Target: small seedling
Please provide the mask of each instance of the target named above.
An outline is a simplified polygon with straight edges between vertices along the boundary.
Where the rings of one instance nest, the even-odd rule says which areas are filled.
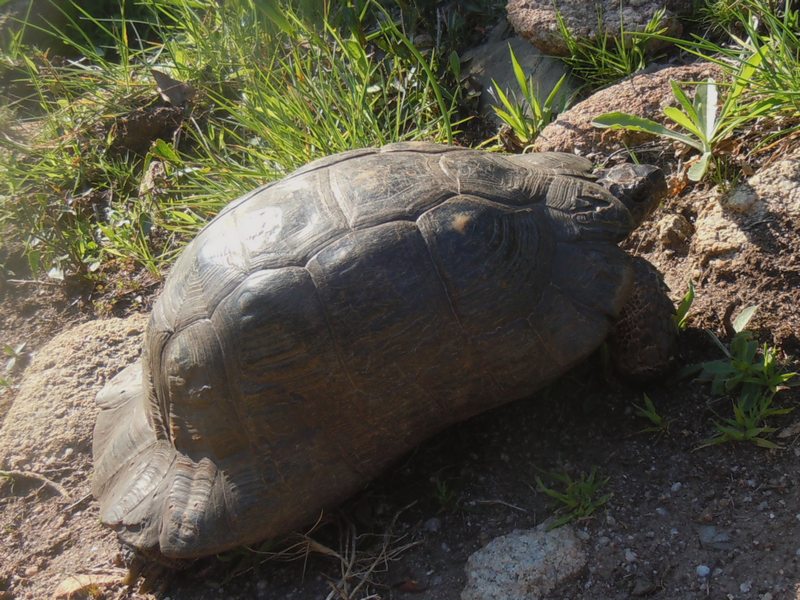
[[[521,103],[513,94],[511,99],[493,79],[494,95],[498,98],[503,107],[496,105],[492,107],[496,114],[504,123],[510,127],[519,146],[524,147],[532,143],[544,127],[554,120],[556,115],[568,107],[570,100],[563,98],[560,93],[567,76],[562,76],[556,83],[544,101],[540,101],[537,92],[537,87],[534,83],[532,78],[526,76],[513,51],[509,45],[509,51],[514,73],[522,98]]]
[[[597,468],[593,468],[589,475],[582,473],[576,480],[566,473],[551,473],[550,477],[558,482],[560,490],[545,485],[540,477],[536,476],[537,489],[558,502],[559,506],[556,511],[562,515],[553,522],[551,528],[556,528],[571,522],[587,519],[599,508],[606,504],[613,494],[606,494],[598,497],[599,492],[609,481],[608,477],[599,480],[597,473]]]
[[[14,347],[5,344],[3,348],[3,353],[8,359],[5,366],[5,370],[7,373],[12,371],[17,366],[22,363],[25,358],[25,351],[26,343],[24,342]]]
[[[728,349],[713,333],[711,337],[727,358],[701,363],[698,381],[711,383],[711,392],[716,395],[730,394],[738,390],[740,399],[748,409],[765,394],[773,395],[787,387],[787,383],[798,374],[781,371],[778,364],[776,349],[766,344],[760,347],[746,328],[759,306],[755,305],[743,309],[732,324],[734,334]]]
[[[434,487],[433,495],[439,506],[441,512],[451,512],[455,510],[459,503],[458,493],[451,487],[450,487],[446,481],[437,478],[433,479]]]
[[[658,413],[657,409],[648,395],[643,395],[644,406],[634,404],[636,411],[636,415],[648,420],[652,425],[641,430],[642,433],[647,432],[662,434],[666,433],[669,429],[670,421]]]
[[[760,447],[772,449],[779,448],[779,445],[762,436],[775,432],[776,428],[765,425],[765,420],[769,417],[787,414],[794,408],[772,408],[772,402],[775,395],[766,393],[757,399],[746,404],[741,398],[733,403],[734,418],[726,418],[721,422],[715,422],[716,434],[701,444],[700,448],[728,442],[751,442]]]
[[[686,329],[688,325],[689,314],[695,297],[695,289],[693,284],[690,280],[688,290],[681,300],[676,309],[676,313],[673,317],[678,330],[682,331]]]
[[[711,392],[716,395],[731,394],[738,391],[738,396],[733,402],[733,417],[714,423],[718,433],[704,443],[702,447],[733,441],[749,441],[764,448],[778,448],[776,444],[763,437],[776,429],[765,424],[766,418],[791,412],[793,408],[773,408],[773,401],[776,394],[788,387],[788,382],[798,374],[791,372],[785,372],[779,369],[776,349],[764,343],[760,348],[746,328],[759,306],[753,305],[742,310],[732,324],[735,333],[728,348],[712,333],[712,338],[725,355],[724,359],[710,361],[700,364],[698,380],[711,383]]]
[[[713,77],[697,84],[694,99],[690,100],[677,82],[671,80],[673,94],[682,109],[671,106],[664,107],[663,112],[666,117],[684,129],[686,133],[676,131],[650,119],[617,111],[600,115],[592,122],[596,127],[646,132],[678,141],[701,152],[699,159],[688,169],[687,176],[692,181],[700,181],[707,172],[709,164],[720,142],[730,136],[733,130],[767,112],[773,107],[767,102],[743,112],[739,111],[738,102],[763,57],[756,53],[743,63],[721,107],[718,106],[719,94],[717,85]]]

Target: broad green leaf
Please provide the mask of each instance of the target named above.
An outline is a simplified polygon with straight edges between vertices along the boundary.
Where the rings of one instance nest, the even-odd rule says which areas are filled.
[[[696,135],[700,141],[703,141],[704,136],[695,123],[690,120],[688,116],[675,107],[665,107],[663,111],[665,115],[679,125]]]
[[[457,81],[460,81],[461,69],[461,63],[459,55],[456,51],[452,51],[449,56],[449,60],[448,61],[450,70],[453,74]]]
[[[707,170],[709,161],[712,155],[710,152],[704,152],[698,160],[698,161],[693,164],[687,172],[688,180],[695,181],[701,181]]]
[[[670,82],[673,94],[684,109],[684,111],[693,122],[699,123],[700,119],[694,104],[688,97],[676,81],[672,80]]]
[[[738,314],[733,323],[732,326],[735,332],[738,333],[744,330],[758,309],[760,305],[752,305],[745,308]]]
[[[698,113],[699,119],[698,125],[702,128],[704,141],[709,142],[714,136],[717,125],[716,118],[717,114],[718,92],[716,84],[713,78],[709,78],[706,82],[698,84],[695,95],[695,104]]]
[[[679,141],[701,151],[703,150],[702,145],[697,141],[684,134],[671,130],[652,120],[620,112],[612,112],[597,116],[592,122],[593,125],[598,127],[621,128],[649,133],[665,137]]]
[[[181,164],[181,158],[171,145],[162,139],[157,139],[153,144],[150,153],[162,159],[175,164]]]

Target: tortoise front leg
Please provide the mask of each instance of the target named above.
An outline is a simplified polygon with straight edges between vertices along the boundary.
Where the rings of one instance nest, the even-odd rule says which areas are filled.
[[[608,340],[611,357],[618,372],[625,377],[639,381],[645,381],[664,374],[668,369],[676,352],[678,331],[674,319],[675,307],[667,295],[668,290],[660,273],[648,261],[635,256],[632,263],[634,277],[633,288],[630,298],[623,308],[619,318]]]

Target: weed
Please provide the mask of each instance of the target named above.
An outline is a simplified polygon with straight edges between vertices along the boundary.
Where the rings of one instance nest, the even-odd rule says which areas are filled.
[[[712,78],[697,84],[694,99],[690,100],[677,82],[670,82],[674,96],[684,111],[672,106],[663,108],[664,115],[687,132],[683,133],[670,129],[651,119],[617,111],[603,114],[596,117],[592,123],[597,127],[616,129],[619,128],[649,133],[678,141],[700,151],[701,155],[687,171],[688,178],[693,181],[700,181],[708,171],[710,161],[720,142],[728,137],[737,128],[761,115],[769,109],[769,105],[765,102],[758,111],[741,114],[738,110],[738,101],[761,58],[753,54],[750,61],[744,65],[738,77],[727,94],[720,110],[718,106],[718,91],[716,81]]]
[[[537,87],[532,78],[526,76],[509,44],[509,51],[515,77],[522,98],[520,102],[513,94],[511,99],[493,79],[494,95],[498,98],[503,107],[496,105],[492,107],[495,113],[504,123],[510,127],[516,139],[514,146],[522,148],[532,143],[544,127],[550,123],[556,115],[564,110],[569,106],[571,99],[567,98],[560,92],[566,79],[566,74],[558,80],[544,100],[540,101]]]
[[[71,271],[92,279],[104,262],[132,258],[156,276],[190,238],[232,198],[322,156],[354,148],[414,139],[453,141],[459,86],[452,93],[441,84],[446,68],[435,48],[420,53],[404,30],[404,20],[374,0],[359,3],[359,7],[322,5],[323,10],[311,10],[313,3],[265,3],[254,0],[221,4],[212,0],[145,1],[136,5],[138,13],[160,40],[146,47],[130,35],[137,27],[123,16],[101,21],[75,3],[69,10],[71,36],[64,41],[84,58],[74,61],[54,61],[45,53],[19,51],[15,58],[24,68],[38,106],[37,133],[27,140],[0,137],[0,222],[18,232],[33,271],[59,277]],[[159,134],[134,153],[119,137],[120,127],[136,112],[148,114],[165,108],[153,82],[151,68],[191,88],[195,98],[170,134]],[[140,183],[154,160],[163,162],[169,187],[156,193],[142,193]],[[81,24],[111,40],[110,48],[97,48]],[[10,108],[21,111],[22,99]]]
[[[602,87],[619,80],[645,68],[649,61],[647,49],[650,39],[658,36],[667,30],[661,26],[666,12],[662,9],[655,12],[641,33],[635,34],[624,30],[624,21],[621,17],[619,35],[612,35],[605,31],[602,14],[598,14],[598,32],[602,32],[595,40],[587,41],[576,37],[569,29],[560,13],[557,13],[557,24],[560,34],[566,43],[568,54],[563,59],[575,75],[584,80],[591,89]]]
[[[688,290],[679,303],[676,309],[676,313],[673,317],[676,326],[679,331],[685,330],[688,326],[688,322],[692,305],[695,298],[695,289],[693,284],[690,280]]]
[[[536,476],[537,489],[558,502],[557,512],[563,514],[553,522],[552,528],[556,528],[571,522],[587,519],[598,509],[607,503],[613,494],[598,495],[600,491],[608,482],[610,478],[599,479],[597,475],[597,469],[593,468],[589,475],[582,473],[576,480],[566,473],[550,473],[549,476],[557,482],[559,489],[545,485],[540,477]]]
[[[765,420],[770,417],[787,414],[794,408],[774,408],[772,404],[774,398],[774,394],[764,393],[760,396],[748,402],[744,401],[740,398],[733,402],[733,418],[726,418],[719,422],[715,422],[716,434],[701,444],[700,448],[728,442],[750,442],[764,448],[774,449],[780,446],[762,436],[775,432],[776,428],[765,425]]]
[[[440,512],[452,512],[456,510],[459,504],[460,500],[458,493],[453,488],[449,486],[447,482],[437,477],[433,479],[434,486],[433,495],[439,507]]]
[[[738,391],[740,401],[748,408],[765,395],[771,396],[785,388],[787,383],[798,374],[784,372],[779,369],[776,349],[765,344],[760,347],[746,328],[758,308],[756,304],[742,310],[733,323],[734,335],[728,348],[712,333],[712,339],[725,355],[724,359],[709,361],[701,364],[697,380],[710,383],[712,393],[716,395],[730,394]]]
[[[698,381],[710,382],[712,392],[716,395],[739,394],[733,401],[733,417],[714,423],[718,433],[704,443],[702,447],[733,441],[749,441],[765,448],[774,448],[778,446],[763,436],[775,430],[764,423],[767,418],[792,412],[792,408],[773,408],[773,401],[776,394],[787,387],[788,382],[798,374],[779,370],[776,349],[765,344],[760,347],[746,328],[758,307],[750,306],[741,311],[732,324],[735,333],[728,348],[712,334],[712,338],[725,355],[724,359],[709,361],[697,366],[699,370]]]
[[[647,432],[656,433],[660,435],[668,432],[671,421],[659,414],[649,395],[643,394],[644,407],[634,404],[637,416],[641,417],[650,422],[651,425],[640,432]]]
[[[25,353],[26,341],[14,347],[8,345],[4,345],[2,351],[3,353],[8,359],[5,366],[5,371],[10,372],[27,358]]]

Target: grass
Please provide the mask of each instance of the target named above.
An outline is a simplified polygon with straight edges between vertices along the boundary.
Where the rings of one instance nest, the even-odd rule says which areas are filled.
[[[543,128],[554,120],[557,115],[569,106],[571,99],[564,96],[561,91],[567,75],[562,76],[544,98],[540,100],[540,91],[532,77],[526,75],[509,44],[509,54],[515,77],[521,98],[512,93],[511,97],[492,79],[494,95],[499,102],[492,107],[495,113],[510,129],[513,139],[509,145],[515,149],[523,149],[533,143]]]
[[[637,416],[649,422],[649,426],[641,430],[641,433],[654,433],[661,435],[668,433],[672,421],[659,413],[649,396],[645,393],[643,396],[643,402],[644,406],[634,404],[635,412]]]
[[[566,45],[568,53],[564,60],[575,75],[585,81],[589,89],[597,89],[615,82],[647,67],[651,59],[648,45],[667,29],[661,26],[666,12],[663,9],[655,12],[640,34],[635,34],[624,29],[624,20],[620,17],[620,30],[617,35],[607,32],[603,23],[602,14],[598,14],[597,31],[601,33],[593,40],[576,37],[569,29],[560,13],[557,14],[557,24],[560,34]]]
[[[584,520],[590,518],[594,512],[606,504],[612,495],[608,494],[600,495],[600,490],[608,483],[609,478],[598,478],[597,469],[593,468],[589,474],[581,473],[575,480],[567,472],[555,473],[550,473],[549,477],[555,482],[553,487],[547,486],[540,477],[536,477],[537,489],[556,501],[557,507],[556,512],[561,515],[553,521],[551,528],[556,528],[572,522]]]
[[[279,10],[272,4],[244,0],[222,5],[211,1],[146,2],[142,5],[149,9],[147,27],[158,32],[158,42],[147,43],[135,37],[138,25],[122,16],[101,22],[83,10],[73,29],[87,22],[113,42],[105,49],[96,48],[87,35],[68,42],[83,59],[62,64],[43,53],[27,53],[11,48],[34,91],[32,97],[16,99],[12,106],[20,117],[34,105],[37,133],[26,138],[0,138],[0,223],[18,231],[32,270],[58,277],[71,272],[90,278],[110,261],[131,259],[157,276],[185,242],[231,199],[263,182],[278,178],[315,158],[349,149],[415,139],[451,142],[455,134],[459,87],[446,88],[448,63],[435,50],[420,52],[405,32],[403,22],[374,0],[361,3],[361,11],[327,13],[308,20],[288,5]],[[194,100],[177,112],[171,134],[154,136],[138,153],[122,147],[120,136],[132,115],[151,115],[174,109],[157,94],[151,67],[194,90]],[[154,163],[160,163],[169,186],[157,193],[140,193],[140,182]]]

